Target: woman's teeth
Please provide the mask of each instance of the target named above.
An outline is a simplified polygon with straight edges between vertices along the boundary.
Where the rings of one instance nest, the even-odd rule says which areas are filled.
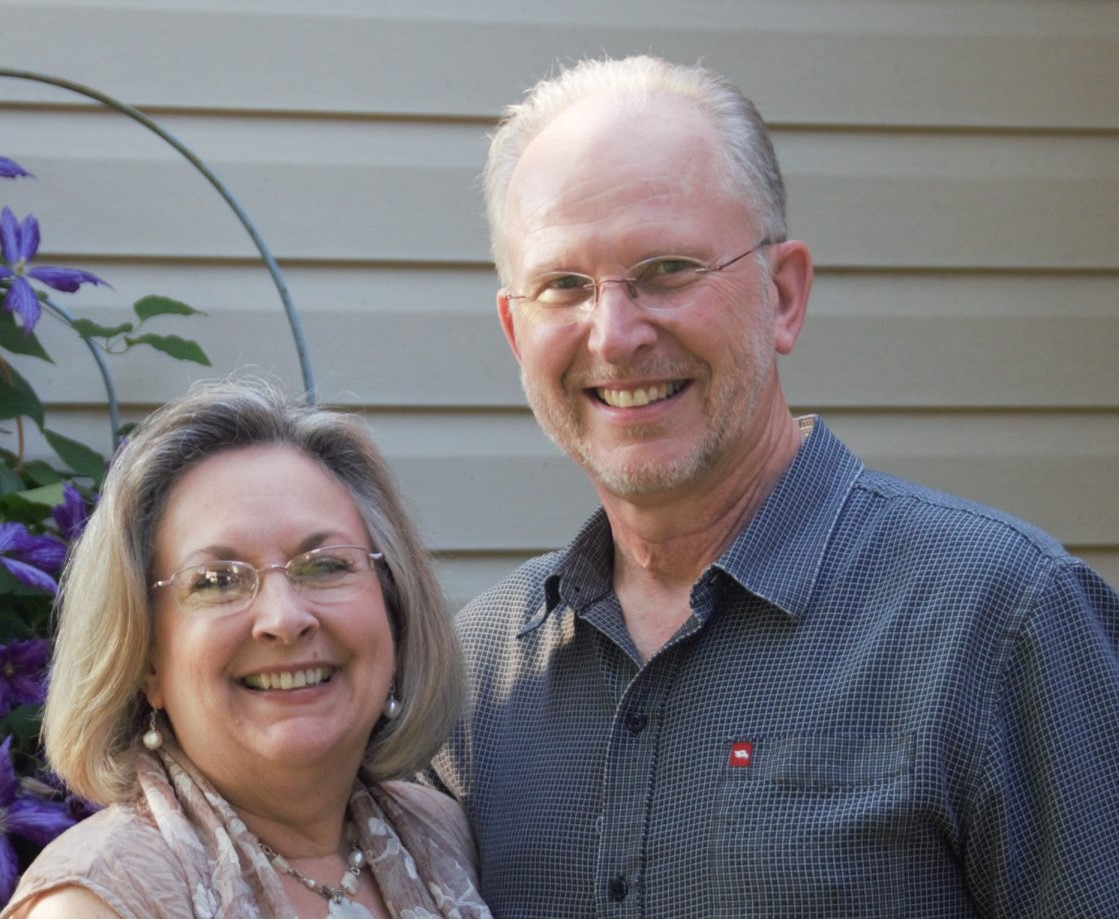
[[[262,674],[253,674],[243,678],[242,682],[250,688],[260,690],[285,690],[303,688],[316,685],[329,680],[333,673],[333,667],[315,667],[296,671],[285,671]]]

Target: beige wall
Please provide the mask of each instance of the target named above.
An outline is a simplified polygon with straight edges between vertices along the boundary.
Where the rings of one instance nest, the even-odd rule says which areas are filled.
[[[808,327],[784,374],[795,407],[819,412],[871,464],[1003,507],[1039,523],[1119,583],[1119,3],[1090,0],[568,0],[547,4],[508,0],[167,0],[1,0],[0,66],[35,69],[92,85],[153,114],[205,158],[237,193],[282,263],[307,333],[320,399],[362,409],[400,476],[457,603],[531,553],[563,544],[595,502],[583,478],[535,429],[494,316],[492,275],[476,181],[493,117],[560,58],[648,50],[685,61],[703,60],[739,81],[771,122],[789,186],[791,231],[811,244],[819,267]],[[0,78],[0,152],[32,169],[39,181],[0,184],[1,202],[40,216],[47,260],[97,271],[115,285],[58,301],[107,322],[143,293],[164,292],[206,310],[210,317],[167,325],[204,343],[216,366],[209,372],[138,355],[115,362],[118,386],[132,418],[181,391],[189,378],[252,364],[299,383],[298,365],[275,293],[241,229],[213,192],[170,151],[126,120],[57,90]],[[22,365],[50,401],[54,424],[80,436],[105,438],[99,383],[87,357],[65,335],[43,333],[57,365]]]

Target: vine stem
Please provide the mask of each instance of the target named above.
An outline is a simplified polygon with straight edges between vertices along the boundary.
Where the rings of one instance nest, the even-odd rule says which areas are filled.
[[[281,299],[293,337],[300,365],[306,399],[310,404],[316,401],[315,387],[306,342],[298,316],[279,267],[252,220],[237,199],[206,163],[173,134],[136,108],[89,87],[66,79],[30,71],[0,67],[0,76],[28,80],[55,86],[85,96],[125,115],[154,133],[184,157],[210,184],[221,196],[237,217],[253,242],[269,273]],[[107,379],[107,371],[102,368],[102,375]]]
[[[119,406],[116,396],[115,389],[108,366],[100,349],[91,339],[84,336],[80,336],[87,346],[99,370],[106,392],[112,437],[113,453],[119,444],[120,421]],[[53,313],[73,328],[77,318],[64,308],[55,303],[47,296],[40,301]]]

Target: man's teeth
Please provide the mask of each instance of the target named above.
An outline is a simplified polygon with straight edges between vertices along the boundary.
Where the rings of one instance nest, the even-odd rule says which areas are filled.
[[[319,684],[329,679],[333,672],[333,667],[315,667],[296,671],[286,671],[263,674],[252,674],[243,679],[244,684],[250,688],[261,690],[285,690],[302,688]]]
[[[596,389],[596,393],[601,400],[611,407],[625,408],[645,406],[653,402],[662,400],[676,393],[683,386],[683,382],[668,382],[645,388],[633,389],[614,389],[600,388]]]

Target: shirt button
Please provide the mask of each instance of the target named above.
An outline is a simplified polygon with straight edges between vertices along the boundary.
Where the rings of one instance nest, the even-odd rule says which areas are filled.
[[[630,713],[625,721],[630,733],[637,734],[644,730],[648,723],[648,719],[644,714],[638,713]]]
[[[608,894],[611,900],[616,902],[620,902],[624,900],[628,893],[628,885],[624,877],[620,875],[610,879],[608,886]]]

